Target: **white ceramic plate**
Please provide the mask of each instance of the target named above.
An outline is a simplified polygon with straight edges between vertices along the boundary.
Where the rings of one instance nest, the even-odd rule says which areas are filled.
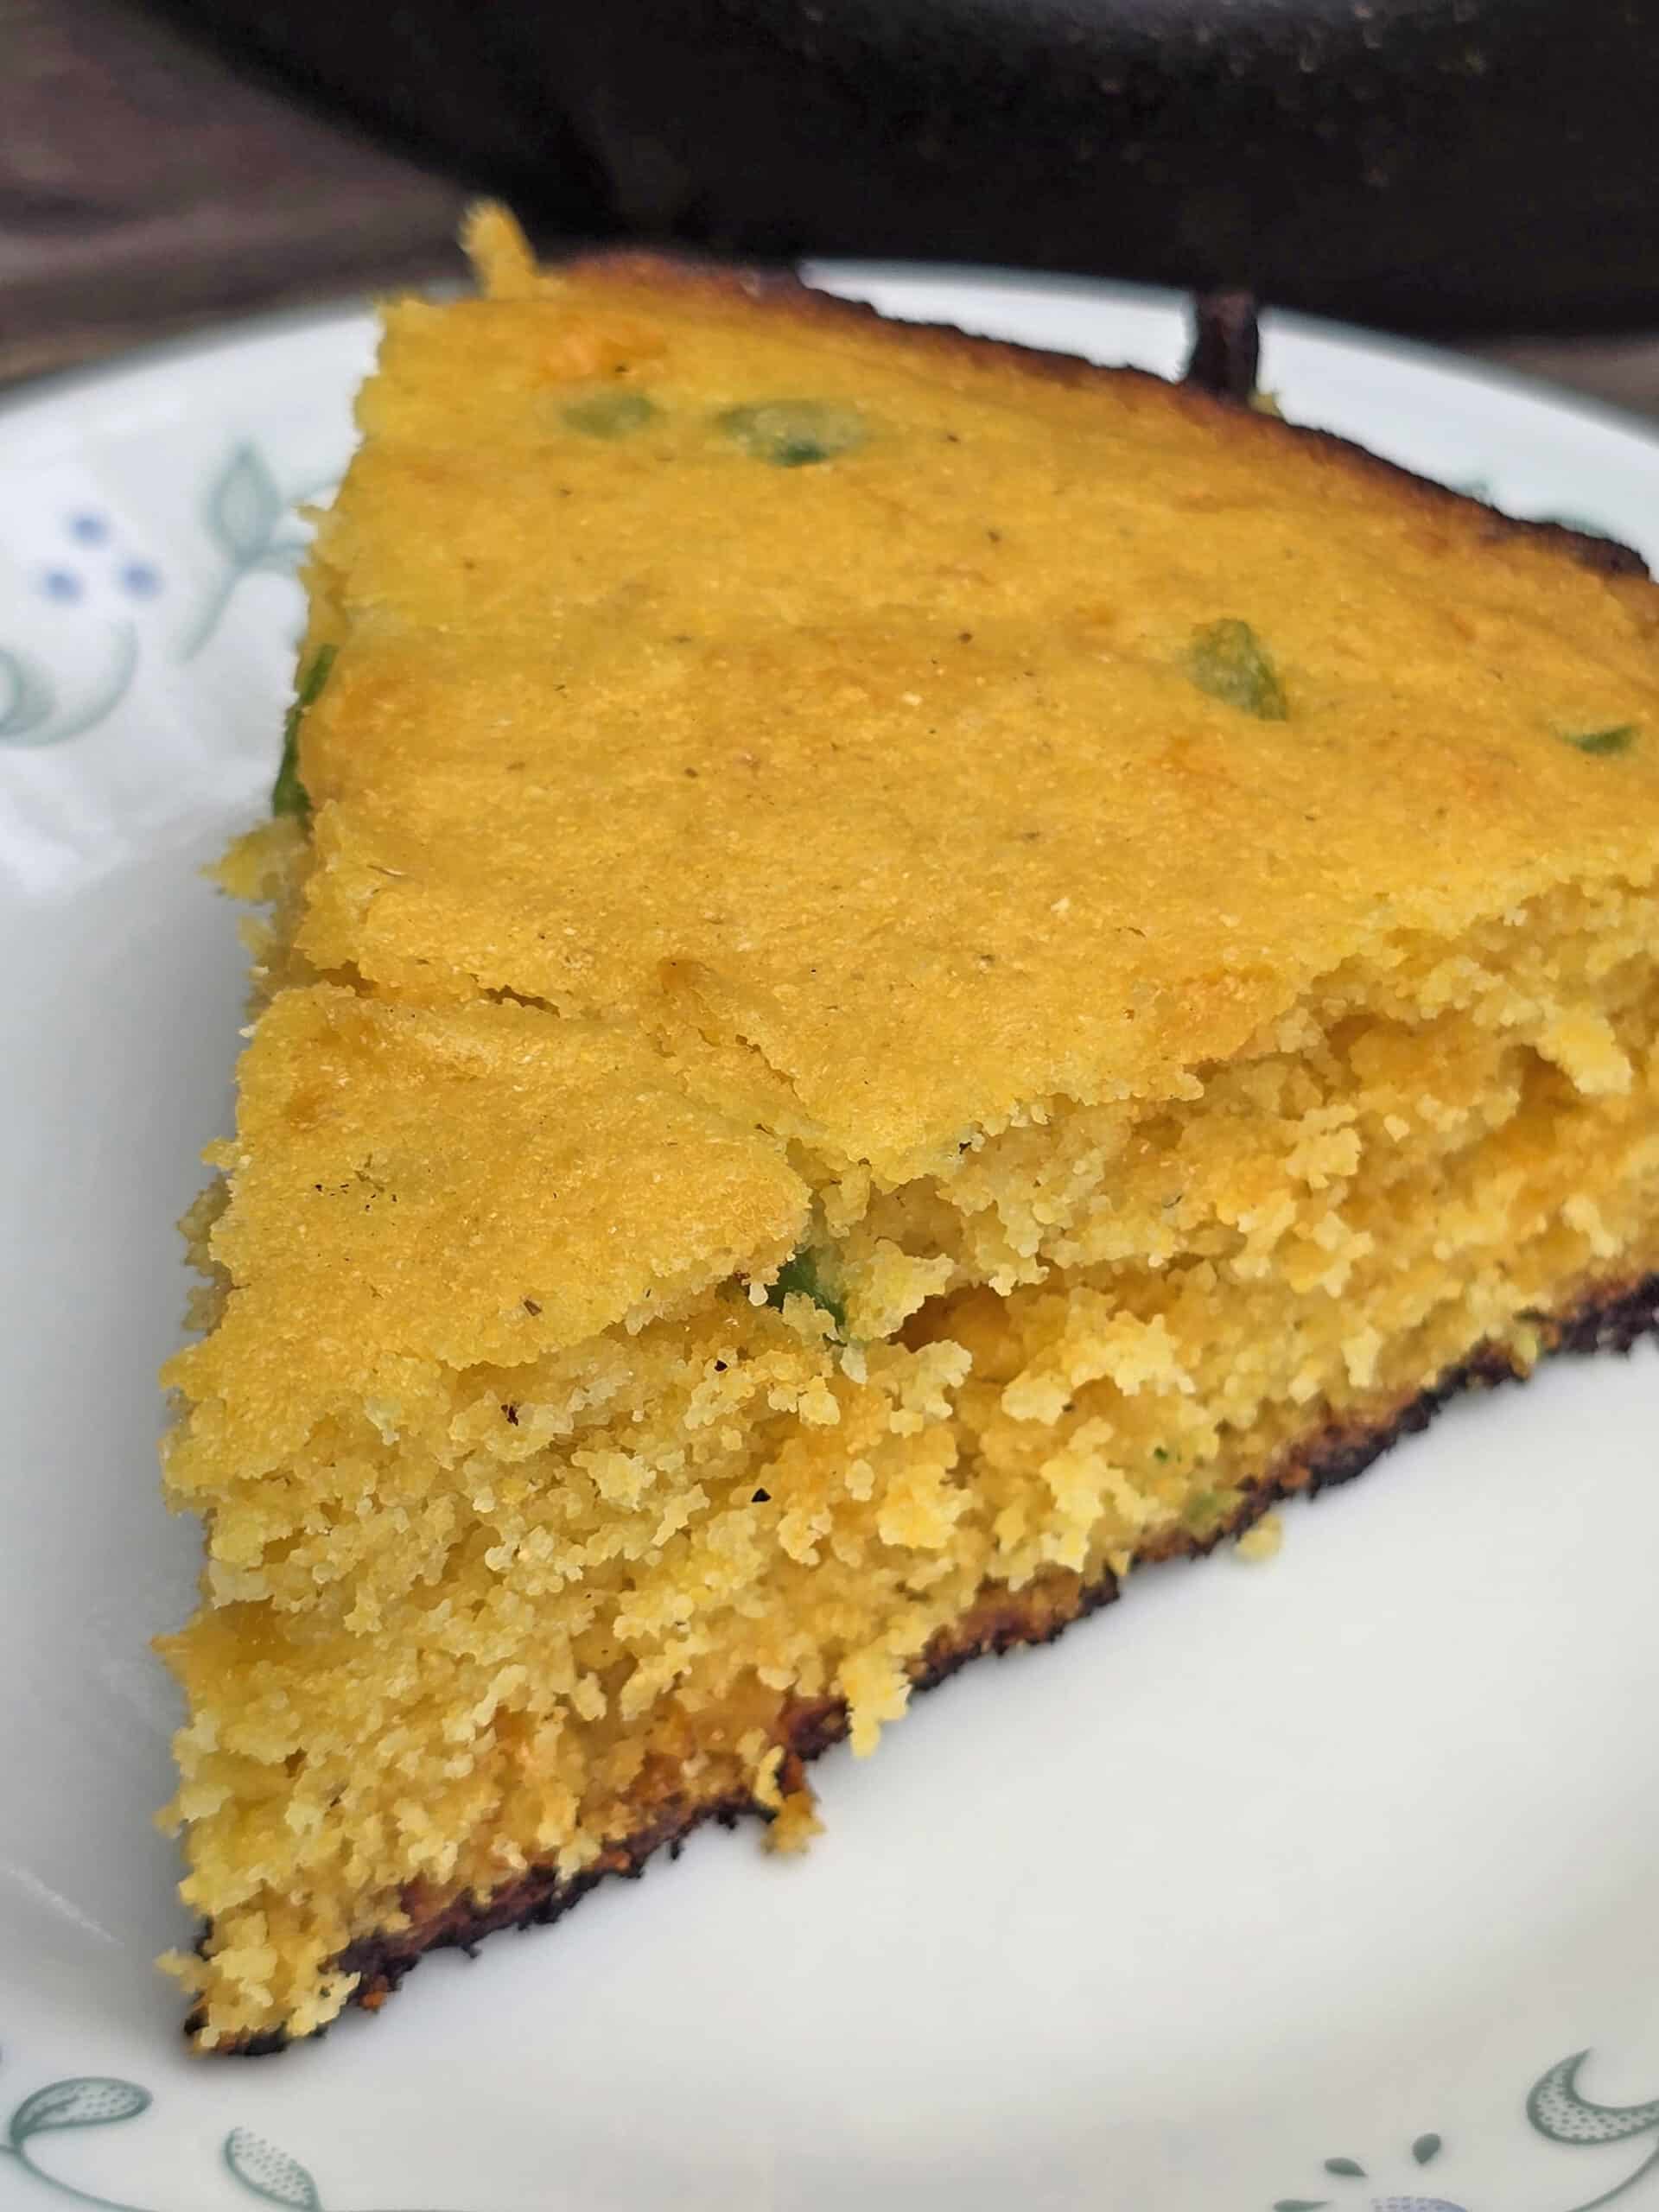
[[[818,1770],[830,1831],[804,1863],[765,1859],[749,1834],[701,1834],[677,1866],[598,1894],[561,1928],[429,1961],[386,2011],[274,2059],[190,2061],[153,1954],[188,1936],[150,1810],[168,1796],[174,1694],[145,1645],[190,1605],[197,1537],[158,1503],[153,1371],[176,1337],[184,1286],[172,1224],[199,1185],[198,1148],[226,1127],[244,976],[234,915],[197,874],[267,792],[298,612],[292,501],[329,484],[348,452],[348,396],[372,347],[366,315],[270,324],[15,399],[0,414],[0,1371],[6,1506],[0,1570],[0,2207],[40,2212],[68,2200],[166,2212],[245,2212],[255,2204],[376,2212],[1256,2212],[1314,2204],[1558,2212],[1620,2198],[1659,2210],[1658,1359],[1559,1363],[1526,1389],[1458,1407],[1363,1482],[1289,1516],[1280,1560],[1160,1570],[1055,1649],[981,1667],[916,1710],[868,1764],[836,1751]],[[1415,352],[1285,319],[1269,324],[1266,376],[1288,410],[1522,511],[1585,517],[1659,556],[1659,446],[1622,421]],[[891,308],[1171,372],[1184,346],[1174,302],[1102,287],[841,268],[832,281]]]

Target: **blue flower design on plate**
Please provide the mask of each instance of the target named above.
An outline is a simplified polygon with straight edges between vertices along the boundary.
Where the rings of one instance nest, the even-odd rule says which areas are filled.
[[[139,560],[127,563],[121,569],[118,579],[120,588],[132,598],[147,599],[155,597],[162,589],[162,579],[159,571],[149,563]]]
[[[41,749],[85,734],[106,721],[128,694],[141,664],[140,632],[129,610],[155,604],[168,596],[167,574],[146,550],[128,542],[110,513],[86,507],[62,517],[61,527],[70,551],[48,556],[35,577],[38,596],[59,610],[81,609],[102,625],[102,640],[88,638],[73,669],[60,670],[41,650],[0,645],[0,744]],[[291,524],[295,506],[332,488],[327,482],[284,490],[256,445],[245,440],[233,447],[205,486],[200,510],[204,532],[216,556],[218,575],[172,652],[180,662],[193,659],[214,636],[239,585],[256,573],[292,577],[305,550],[305,540]]]
[[[129,599],[147,600],[155,598],[163,588],[163,577],[158,567],[145,555],[128,553],[119,557],[107,580]],[[78,604],[86,598],[90,586],[86,570],[58,562],[48,567],[40,575],[39,588],[47,598],[60,605]],[[97,511],[81,511],[67,518],[66,534],[79,547],[92,550],[112,546],[116,534],[109,517]]]

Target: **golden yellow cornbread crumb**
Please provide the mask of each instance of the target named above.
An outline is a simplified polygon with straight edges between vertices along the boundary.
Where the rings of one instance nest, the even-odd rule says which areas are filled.
[[[205,1516],[204,1605],[168,1649],[189,1702],[176,1804],[207,1952],[181,1963],[207,2048],[322,2025],[359,1989],[365,1945],[549,1868],[574,1881],[701,1807],[758,1803],[788,1849],[817,1826],[792,1752],[799,1716],[845,1705],[856,1751],[903,1713],[916,1672],[988,1605],[1053,1598],[1215,1535],[1329,1424],[1382,1422],[1484,1344],[1528,1366],[1575,1300],[1659,1267],[1659,674],[1655,595],[1256,417],[1134,377],[1044,375],[1018,358],[632,261],[543,275],[496,217],[475,232],[492,296],[392,308],[357,461],[317,539],[292,812],[235,849],[226,880],[274,906],[222,1188],[192,1216],[208,1332],[167,1370],[184,1407],[166,1454],[169,1496]]]
[[[765,1841],[767,1848],[774,1853],[791,1854],[806,1849],[814,1836],[823,1832],[823,1822],[817,1815],[812,1793],[804,1789],[785,1797],[766,1832]]]
[[[1251,1564],[1264,1562],[1276,1556],[1282,1547],[1284,1534],[1282,1519],[1277,1511],[1269,1511],[1238,1538],[1235,1548],[1240,1558]]]

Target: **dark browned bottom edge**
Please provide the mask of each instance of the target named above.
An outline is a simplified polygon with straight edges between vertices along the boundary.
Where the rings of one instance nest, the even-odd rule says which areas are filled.
[[[442,1902],[406,1930],[371,1936],[351,1945],[331,1966],[362,1977],[350,2001],[373,2012],[427,1952],[456,1944],[470,1951],[482,1937],[506,1926],[527,1927],[553,1923],[609,1873],[637,1879],[650,1858],[664,1846],[673,1858],[688,1834],[708,1819],[731,1827],[741,1815],[767,1815],[746,1793],[709,1802],[671,1802],[646,1828],[607,1851],[602,1865],[563,1880],[550,1868],[534,1868],[483,1902],[466,1894]],[[1484,1345],[1389,1416],[1332,1421],[1294,1449],[1268,1478],[1252,1487],[1230,1520],[1201,1539],[1178,1531],[1142,1560],[1198,1555],[1246,1529],[1278,1500],[1297,1493],[1313,1494],[1358,1475],[1402,1435],[1424,1428],[1440,1408],[1460,1392],[1516,1378],[1517,1370],[1502,1348]],[[1090,1585],[1071,1575],[1044,1579],[1020,1592],[988,1592],[958,1624],[934,1637],[912,1671],[916,1689],[934,1688],[976,1656],[1049,1641],[1118,1595],[1120,1580],[1110,1573]],[[1540,1318],[1540,1328],[1548,1351],[1628,1351],[1641,1335],[1659,1330],[1659,1272],[1637,1282],[1592,1294],[1565,1318]],[[802,1766],[846,1734],[849,1716],[843,1701],[828,1698],[798,1703],[785,1717],[785,1788],[799,1787]],[[291,2037],[280,2028],[214,2048],[228,2055],[261,2056],[284,2048]],[[184,2031],[194,2036],[202,2019],[193,2012]]]

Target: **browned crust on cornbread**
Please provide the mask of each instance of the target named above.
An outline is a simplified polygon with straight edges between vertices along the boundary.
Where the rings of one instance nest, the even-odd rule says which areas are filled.
[[[481,1902],[467,1892],[429,1905],[414,1891],[405,1899],[412,1926],[360,1939],[332,1962],[332,1969],[361,1975],[351,2001],[372,2012],[426,1953],[454,1944],[468,1949],[498,1929],[544,1924],[557,1919],[608,1873],[637,1878],[652,1856],[664,1846],[674,1857],[687,1834],[709,1818],[729,1827],[744,1814],[767,1815],[746,1792],[709,1802],[671,1797],[646,1827],[607,1851],[602,1864],[563,1880],[553,1867],[535,1868]],[[1313,1494],[1358,1475],[1401,1436],[1424,1428],[1440,1408],[1460,1392],[1514,1379],[1520,1371],[1505,1349],[1488,1344],[1390,1414],[1330,1421],[1293,1451],[1243,1499],[1232,1517],[1201,1539],[1177,1530],[1141,1556],[1143,1561],[1205,1554],[1224,1539],[1242,1533],[1280,1499],[1299,1493]],[[933,1688],[978,1655],[1047,1642],[1117,1596],[1120,1580],[1110,1573],[1090,1585],[1074,1575],[1055,1574],[1017,1592],[990,1590],[958,1623],[933,1639],[912,1670],[916,1689]],[[1588,1293],[1562,1318],[1539,1317],[1537,1325],[1548,1351],[1628,1351],[1643,1334],[1659,1330],[1659,1272]],[[848,1713],[843,1700],[826,1698],[798,1701],[785,1716],[783,1787],[799,1788],[803,1766],[847,1733]],[[290,2038],[278,2029],[218,2048],[232,2055],[261,2056],[283,2049]],[[187,2036],[200,2028],[200,2014],[185,2022]]]
[[[1552,521],[1514,518],[1376,455],[1354,442],[1244,406],[1232,388],[1218,390],[1201,374],[1177,384],[1132,366],[1103,366],[1074,356],[967,333],[952,325],[895,321],[867,303],[816,290],[789,271],[757,270],[676,256],[619,250],[580,256],[560,265],[571,271],[610,273],[665,291],[695,292],[716,300],[737,297],[830,331],[877,324],[888,335],[912,338],[921,351],[1000,365],[1046,379],[1084,387],[1127,380],[1156,388],[1172,403],[1211,421],[1224,415],[1230,435],[1296,447],[1374,482],[1380,493],[1409,499],[1428,516],[1458,513],[1478,518],[1480,537],[1491,544],[1521,539],[1551,547],[1586,569],[1610,576],[1650,580],[1643,556],[1628,545]],[[1235,329],[1225,349],[1236,372],[1243,339]]]

